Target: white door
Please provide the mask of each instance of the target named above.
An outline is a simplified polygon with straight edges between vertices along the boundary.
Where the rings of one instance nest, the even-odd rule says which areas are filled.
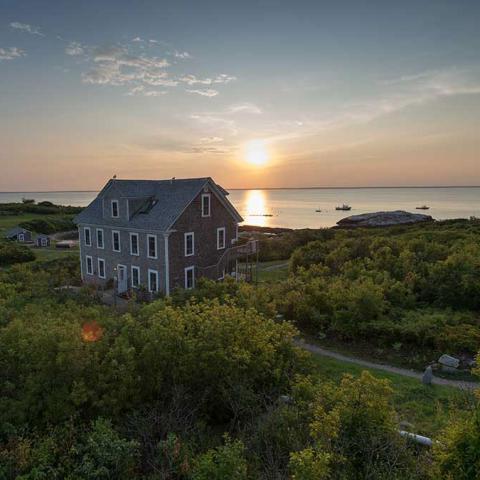
[[[117,271],[118,275],[117,286],[118,293],[120,294],[128,290],[127,268],[123,265],[118,265]]]

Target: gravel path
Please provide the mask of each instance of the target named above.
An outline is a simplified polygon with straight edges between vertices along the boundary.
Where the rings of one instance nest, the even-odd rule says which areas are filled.
[[[368,361],[354,357],[350,357],[337,352],[326,349],[316,345],[306,343],[303,341],[297,341],[297,345],[311,352],[311,353],[336,359],[345,362],[351,363],[368,368],[376,369],[408,377],[417,379],[421,382],[422,373],[416,371]],[[466,390],[471,390],[480,387],[480,384],[476,382],[446,379],[438,377],[434,377],[432,381],[433,384],[453,387]]]

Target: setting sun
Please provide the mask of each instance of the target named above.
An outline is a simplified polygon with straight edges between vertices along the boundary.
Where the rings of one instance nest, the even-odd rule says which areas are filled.
[[[245,158],[248,163],[254,166],[258,167],[263,166],[268,162],[269,158],[268,152],[264,141],[260,140],[255,140],[248,143],[246,147]]]

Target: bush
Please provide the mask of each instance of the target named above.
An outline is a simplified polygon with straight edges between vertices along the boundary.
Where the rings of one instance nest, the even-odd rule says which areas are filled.
[[[0,241],[0,267],[11,265],[17,263],[22,263],[31,261],[35,259],[35,256],[32,250],[26,246],[20,245],[14,242],[6,241]]]

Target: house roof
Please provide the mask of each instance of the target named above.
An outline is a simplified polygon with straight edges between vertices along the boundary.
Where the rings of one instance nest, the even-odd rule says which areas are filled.
[[[120,226],[124,224],[130,228],[145,229],[153,229],[159,231],[167,231],[207,184],[225,206],[238,221],[243,220],[233,206],[226,197],[228,193],[214,182],[209,176],[205,178],[158,180],[125,180],[113,179],[108,182],[96,198],[79,214],[75,218],[76,224],[88,224],[112,226]],[[135,212],[130,211],[131,217],[129,221],[116,219],[108,217],[103,218],[103,199],[109,190],[114,190],[119,198],[142,200]]]
[[[45,238],[50,239],[50,236],[49,235],[40,233],[41,234],[37,234],[36,238]]]
[[[5,233],[5,237],[8,238],[14,237],[15,236],[21,233],[25,233],[29,232],[29,231],[21,227],[17,226],[9,230]]]

